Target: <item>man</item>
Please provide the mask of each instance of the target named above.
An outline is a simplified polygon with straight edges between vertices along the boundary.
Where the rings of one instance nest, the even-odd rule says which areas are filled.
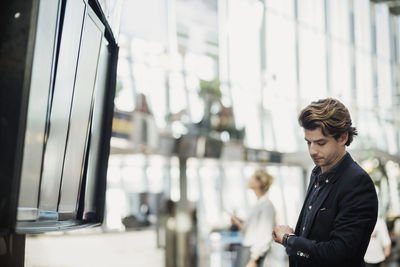
[[[326,267],[330,266],[351,267],[365,266],[363,258],[377,219],[378,200],[373,182],[366,172],[354,161],[346,150],[346,146],[349,146],[357,132],[352,123],[349,112],[345,106],[336,99],[328,98],[312,103],[301,111],[298,119],[300,124],[303,128],[310,156],[316,165],[311,174],[310,182],[307,193],[295,230],[288,226],[282,225],[276,227],[272,234],[275,241],[285,246],[289,257],[290,267],[315,266]]]

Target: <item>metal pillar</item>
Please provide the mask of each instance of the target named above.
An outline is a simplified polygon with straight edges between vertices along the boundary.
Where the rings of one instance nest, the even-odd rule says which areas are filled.
[[[197,265],[196,250],[196,243],[194,239],[196,238],[195,231],[196,227],[195,212],[190,206],[187,197],[187,178],[186,173],[187,161],[187,157],[181,156],[179,157],[180,179],[180,198],[175,207],[170,206],[169,211],[169,215],[166,221],[166,254],[165,258],[166,267],[194,267]]]

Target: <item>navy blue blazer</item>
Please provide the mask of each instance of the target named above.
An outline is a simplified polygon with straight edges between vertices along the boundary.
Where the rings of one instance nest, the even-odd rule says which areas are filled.
[[[366,266],[363,259],[366,250],[377,219],[378,202],[374,184],[369,176],[351,157],[347,152],[343,159],[339,164],[336,172],[330,179],[328,183],[321,189],[320,194],[313,205],[313,209],[311,215],[311,227],[300,237],[300,225],[303,218],[304,211],[306,207],[303,205],[295,231],[296,237],[289,238],[287,244],[286,251],[289,256],[290,267],[326,267],[330,266],[351,267],[357,267]],[[312,175],[305,200],[309,197],[311,189],[315,181]]]

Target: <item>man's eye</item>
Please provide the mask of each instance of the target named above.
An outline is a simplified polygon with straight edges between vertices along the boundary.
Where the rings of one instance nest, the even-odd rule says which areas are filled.
[[[323,143],[318,143],[319,146],[322,146],[326,144],[325,142]]]

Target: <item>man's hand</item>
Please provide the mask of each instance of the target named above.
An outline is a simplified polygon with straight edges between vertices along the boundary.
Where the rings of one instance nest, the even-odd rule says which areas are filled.
[[[284,234],[293,234],[294,232],[294,231],[290,226],[284,225],[279,225],[278,227],[277,225],[272,233],[272,236],[275,242],[282,244],[282,237],[283,239]]]

